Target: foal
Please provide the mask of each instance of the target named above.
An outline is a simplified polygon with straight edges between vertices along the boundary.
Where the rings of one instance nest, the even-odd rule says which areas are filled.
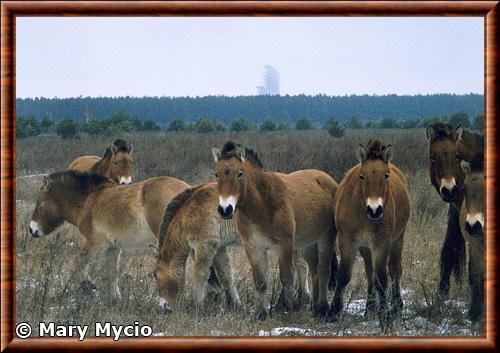
[[[84,241],[76,267],[77,271],[83,270],[86,278],[85,287],[95,288],[88,273],[89,261],[98,251],[111,246],[111,260],[116,263],[116,271],[119,271],[120,258],[123,251],[141,250],[157,244],[157,237],[166,204],[178,193],[189,187],[185,182],[171,177],[161,177],[153,178],[131,185],[119,185],[104,176],[73,171],[53,173],[47,177],[39,191],[36,205],[28,230],[34,238],[50,234],[66,220],[77,227]],[[116,274],[112,294],[117,299],[121,298],[118,283],[118,274]]]
[[[378,318],[383,329],[387,326],[391,317],[386,303],[387,271],[388,266],[392,281],[392,296],[393,314],[402,309],[403,305],[400,293],[400,280],[402,272],[401,258],[404,234],[410,212],[410,202],[404,175],[397,167],[390,163],[392,156],[392,145],[385,146],[378,140],[370,140],[366,149],[361,144],[357,152],[360,163],[348,171],[338,187],[335,209],[335,222],[337,226],[340,258],[336,289],[329,313],[329,320],[335,320],[342,310],[343,304],[343,292],[346,286],[350,282],[353,264],[358,250],[363,253],[368,284],[366,314],[370,314],[375,308],[375,287],[379,297]]]
[[[212,152],[217,165],[218,212],[223,219],[230,219],[236,214],[237,226],[249,261],[252,267],[256,295],[257,317],[263,319],[268,316],[266,298],[268,265],[267,250],[274,247],[277,251],[282,297],[287,309],[292,309],[292,287],[294,279],[294,251],[304,249],[304,255],[313,279],[313,310],[315,315],[324,316],[328,311],[327,293],[330,276],[330,265],[335,252],[334,248],[336,233],[333,217],[334,211],[334,201],[337,184],[328,174],[317,170],[303,170],[286,175],[264,171],[256,153],[251,150],[227,141],[221,150],[214,148]]]
[[[469,310],[469,318],[473,321],[478,321],[483,316],[484,298],[484,196],[484,186],[483,163],[484,155],[481,153],[475,155],[470,162],[462,161],[461,165],[465,174],[464,185],[464,200],[462,203],[460,215],[460,224],[463,234],[469,245],[469,283],[471,292],[471,296]]]
[[[131,184],[132,182],[133,167],[132,154],[133,146],[131,142],[127,142],[121,139],[116,139],[110,147],[106,148],[102,158],[95,156],[83,156],[76,158],[70,165],[68,169],[83,172],[88,172],[105,176],[120,184]]]

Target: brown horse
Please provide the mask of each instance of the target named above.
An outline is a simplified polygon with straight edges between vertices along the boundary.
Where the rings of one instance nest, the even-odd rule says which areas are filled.
[[[465,243],[460,227],[460,207],[463,197],[463,183],[465,174],[460,166],[462,160],[469,161],[474,154],[482,153],[484,149],[484,140],[483,135],[477,134],[464,130],[460,127],[454,128],[447,123],[437,122],[427,127],[427,138],[429,142],[429,166],[431,182],[442,199],[449,204],[447,231],[442,248],[440,266],[441,270],[439,288],[441,296],[447,296],[449,291],[451,274],[453,273],[457,281],[461,281],[465,259]]]
[[[287,175],[264,171],[255,151],[236,145],[232,142],[227,142],[221,150],[214,148],[212,152],[217,165],[218,211],[222,218],[232,218],[236,214],[238,228],[246,253],[252,268],[256,294],[257,318],[262,319],[268,316],[266,299],[268,263],[267,258],[267,249],[276,247],[278,260],[283,302],[289,310],[292,306],[294,271],[294,250],[304,250],[304,255],[313,279],[313,310],[316,315],[324,316],[328,311],[327,293],[330,276],[330,264],[335,253],[334,248],[336,233],[333,217],[333,205],[337,184],[329,175],[317,170],[305,170],[292,173]]]
[[[335,208],[335,222],[337,227],[340,258],[336,289],[329,314],[329,320],[335,320],[341,312],[343,305],[343,291],[351,278],[352,268],[359,249],[364,258],[368,284],[366,314],[373,312],[375,308],[375,288],[379,295],[378,314],[381,327],[385,328],[392,318],[403,306],[400,291],[400,280],[402,273],[402,264],[401,259],[404,235],[410,212],[410,203],[404,174],[391,162],[392,154],[392,145],[385,146],[378,140],[371,140],[365,149],[361,144],[357,152],[360,163],[348,171],[338,187]],[[391,276],[392,282],[391,298],[392,310],[387,309],[386,291],[387,287],[387,267]]]
[[[469,318],[473,321],[477,321],[483,316],[484,298],[484,196],[484,178],[483,171],[484,157],[481,152],[473,157],[470,162],[462,161],[461,164],[463,170],[466,174],[463,185],[464,200],[461,207],[460,218],[460,224],[463,234],[469,245],[469,283],[471,291],[471,297],[469,309]]]
[[[84,242],[76,267],[77,272],[84,270],[87,287],[94,288],[88,272],[89,260],[100,250],[110,246],[110,259],[115,264],[118,272],[122,252],[144,249],[157,244],[157,236],[165,207],[176,194],[190,186],[184,182],[170,177],[156,177],[133,185],[119,185],[104,176],[73,171],[53,173],[47,177],[39,191],[36,205],[28,230],[34,238],[50,234],[65,221],[77,226]],[[116,275],[111,294],[116,299],[121,298],[118,286],[118,275]]]
[[[194,282],[192,300],[196,306],[201,307],[204,298],[205,287],[209,273],[209,267],[213,264],[221,281],[225,292],[227,306],[240,306],[240,300],[233,281],[232,270],[227,253],[227,247],[232,245],[237,246],[241,245],[236,223],[234,219],[220,219],[215,206],[218,197],[216,183],[210,182],[183,191],[174,198],[166,208],[159,235],[159,254],[156,273],[160,297],[160,306],[166,311],[172,311],[172,304],[178,300],[179,291],[184,285],[186,260],[190,252],[194,251]],[[299,299],[306,302],[308,294],[307,284],[307,266],[302,258],[297,257],[299,294]]]
[[[132,164],[133,163],[131,153],[132,155],[133,146],[131,142],[127,142],[121,139],[116,139],[110,147],[106,148],[102,158],[95,156],[82,156],[76,159],[70,164],[69,169],[84,172],[102,175],[107,177],[120,184],[131,184],[133,171]]]

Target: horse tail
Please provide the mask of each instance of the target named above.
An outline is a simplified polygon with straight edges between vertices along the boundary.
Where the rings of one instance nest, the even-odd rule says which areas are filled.
[[[188,188],[176,195],[168,204],[165,210],[159,232],[159,245],[158,249],[160,253],[166,240],[168,228],[171,222],[182,206],[201,185],[193,188]]]

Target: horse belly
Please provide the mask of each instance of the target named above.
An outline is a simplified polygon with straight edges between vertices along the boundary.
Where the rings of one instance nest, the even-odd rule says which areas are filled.
[[[147,249],[150,245],[157,246],[158,244],[158,240],[149,227],[143,215],[136,222],[134,227],[117,232],[108,233],[108,240],[113,244],[123,249],[132,251],[141,250]]]

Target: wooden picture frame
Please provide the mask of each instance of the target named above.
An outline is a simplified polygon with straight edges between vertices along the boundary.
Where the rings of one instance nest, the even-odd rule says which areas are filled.
[[[213,350],[243,349],[248,350],[354,350],[359,351],[373,349],[405,350],[410,349],[443,349],[455,352],[469,350],[494,351],[498,350],[497,337],[497,314],[495,310],[498,295],[496,266],[498,262],[497,219],[496,205],[498,189],[497,113],[498,89],[498,31],[499,1],[280,1],[170,1],[166,2],[84,1],[37,2],[33,1],[6,1],[1,4],[1,188],[1,350],[45,350],[49,351],[87,349],[124,350],[137,350],[146,348],[150,351]],[[485,108],[486,170],[487,188],[486,199],[487,249],[486,304],[485,337],[387,337],[381,338],[357,337],[264,337],[260,338],[242,337],[159,337],[139,339],[125,339],[115,342],[110,338],[88,338],[81,342],[74,338],[61,339],[43,338],[19,339],[14,335],[15,315],[15,206],[14,197],[16,184],[15,173],[15,34],[16,18],[22,16],[483,16],[485,21]]]

